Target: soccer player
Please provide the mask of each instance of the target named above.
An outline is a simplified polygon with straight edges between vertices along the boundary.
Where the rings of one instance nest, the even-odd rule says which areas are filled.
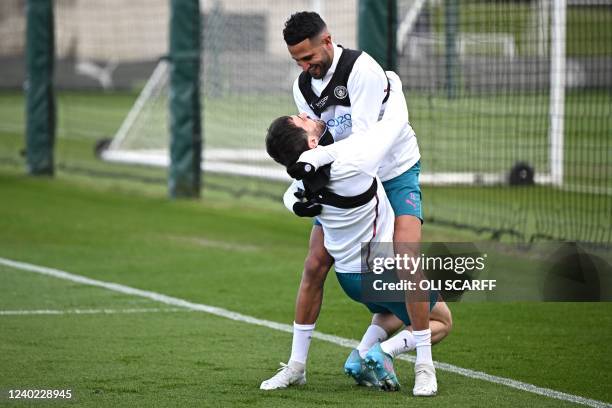
[[[383,70],[367,53],[344,48],[334,43],[325,23],[317,13],[301,12],[292,15],[285,24],[283,35],[290,54],[303,71],[293,84],[293,96],[299,112],[304,112],[311,118],[323,120],[335,141],[342,140],[354,132],[363,132],[376,123],[384,110],[388,87],[388,80]],[[420,243],[422,217],[420,188],[418,182],[420,167],[420,155],[415,135],[410,126],[403,126],[381,164],[378,173],[395,214],[393,242]],[[294,324],[294,345],[310,338],[320,311],[325,278],[334,261],[324,246],[324,232],[316,221],[311,232],[309,248],[297,297]],[[406,302],[407,312],[410,317],[414,334],[418,341],[417,360],[433,368],[431,353],[431,333],[429,325],[429,304],[425,302]],[[415,383],[415,394],[428,394],[428,390]],[[291,358],[299,362],[305,357],[295,354]],[[371,331],[373,339],[377,337],[378,328]],[[417,381],[423,376],[416,376]]]
[[[329,138],[329,132],[324,122],[314,120],[303,114],[275,119],[269,129],[265,145],[270,156],[293,172],[296,166],[313,169],[328,167],[321,183],[318,176],[314,181],[294,182],[283,197],[288,209],[301,216],[318,216],[324,233],[324,246],[335,261],[336,274],[342,287],[351,298],[365,304],[374,316],[358,348],[352,352],[344,368],[360,384],[394,390],[400,388],[392,364],[395,355],[420,347],[408,314],[405,302],[366,302],[363,298],[361,288],[363,272],[360,258],[361,242],[392,242],[394,234],[394,213],[377,174],[380,165],[397,138],[407,126],[407,110],[399,78],[394,73],[388,73],[391,83],[389,100],[382,120],[365,132],[357,133],[349,139],[320,148],[313,149],[323,141],[322,134]],[[261,388],[266,390],[284,388],[290,385],[305,383],[305,366],[312,330],[294,331],[292,353],[288,363],[272,378],[262,383]],[[433,297],[427,305],[433,307],[431,315],[432,341],[437,342],[447,335],[451,327],[451,315],[445,303]],[[427,395],[434,395],[438,388],[432,366],[416,363],[417,383],[427,390]],[[409,327],[386,341],[388,336],[397,331],[403,324]],[[304,190],[307,200],[300,200],[294,195]]]

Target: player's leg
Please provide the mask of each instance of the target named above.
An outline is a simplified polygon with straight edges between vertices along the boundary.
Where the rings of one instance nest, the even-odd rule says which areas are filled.
[[[324,282],[333,260],[323,246],[324,239],[321,225],[314,225],[311,233],[308,254],[305,261],[304,268],[296,301],[296,306],[291,355],[288,364],[282,364],[277,374],[261,384],[260,389],[271,390],[285,388],[291,385],[300,385],[306,383],[305,369],[308,352],[316,321],[320,311],[322,300]]]
[[[413,390],[413,396],[434,396],[437,392],[437,380],[431,351],[432,339],[432,328],[430,324],[429,302],[423,301],[429,297],[428,291],[420,289],[420,282],[424,277],[421,270],[416,270],[404,275],[400,278],[413,280],[417,289],[406,293],[406,309],[412,323],[412,332],[401,333],[402,338],[397,340],[408,343],[409,337],[413,339],[416,350],[415,373],[415,380]],[[396,218],[396,234],[395,241],[396,253],[402,255],[406,254],[411,257],[419,257],[421,252],[419,247],[421,226],[418,218],[408,215],[404,215]]]
[[[365,357],[365,361],[368,366],[374,369],[379,380],[384,385],[382,389],[391,390],[399,389],[399,383],[396,376],[393,365],[393,361],[396,356],[403,353],[414,350],[417,346],[417,340],[413,333],[413,329],[406,314],[406,310],[396,304],[390,307],[403,321],[408,323],[405,329],[401,331],[389,339],[381,343],[376,343],[367,353]],[[430,323],[432,344],[437,344],[449,334],[452,328],[452,317],[449,308],[439,297],[430,313]],[[437,381],[435,377],[435,370],[433,377],[429,366],[424,367],[420,366],[416,366],[415,374],[422,377],[428,377],[421,380],[426,386],[427,395],[433,395],[437,390]]]
[[[421,226],[421,219],[412,215],[401,215],[395,217],[394,232],[394,239],[395,247],[397,252],[406,253],[410,256],[420,256]],[[424,330],[429,328],[429,301],[409,301],[406,303],[408,313],[415,330]]]
[[[374,313],[371,324],[366,331],[357,349],[352,352],[345,365],[345,372],[352,362],[353,371],[358,367],[360,372],[366,374],[371,378],[375,378],[378,387],[384,390],[391,391],[399,390],[399,383],[392,366],[386,367],[390,369],[383,373],[377,371],[375,366],[368,366],[365,359],[367,352],[374,346],[384,341],[404,326],[404,322],[390,312],[381,308],[382,312]],[[373,304],[368,305],[370,310],[376,309]],[[356,380],[358,379],[353,375]]]
[[[429,313],[430,319],[429,325],[431,329],[431,340],[432,344],[436,344],[443,340],[449,334],[452,329],[452,316],[450,310],[445,302],[439,298]],[[394,357],[400,354],[414,350],[416,347],[416,341],[413,335],[413,325],[408,325],[401,331],[394,336],[381,343],[381,347],[384,352]]]
[[[416,257],[420,255],[421,225],[423,218],[421,204],[421,193],[418,179],[420,171],[420,163],[417,162],[412,168],[399,176],[383,183],[385,190],[396,215],[394,245],[396,253],[402,256]],[[415,338],[417,354],[415,365],[415,386],[413,390],[414,395],[423,396],[434,395],[437,391],[437,385],[431,352],[431,330],[429,326],[429,308],[427,300],[430,295],[425,291],[419,289],[406,294],[406,309],[412,323],[413,330],[412,334]],[[400,271],[403,275],[400,279],[407,279],[416,283],[416,287],[419,288],[418,281],[423,278],[420,271]]]
[[[364,358],[368,350],[375,344],[383,341],[400,329],[404,324],[401,320],[388,311],[384,311],[379,313],[374,313],[371,323],[364,334],[357,348],[352,350],[344,365],[345,373],[353,377],[358,385],[373,386],[381,388],[385,388],[383,384],[378,380],[375,371],[366,365]]]
[[[430,317],[431,339],[432,345],[438,344],[440,342],[449,335],[452,330],[453,325],[451,312],[446,302],[439,299],[435,306],[430,312]],[[410,326],[408,329],[413,330]]]
[[[388,311],[380,313],[375,313],[372,318],[371,324],[381,327],[385,331],[387,335],[386,337],[392,336],[394,334],[404,326],[403,321],[392,313]],[[368,348],[372,346],[375,343],[371,343]]]
[[[432,338],[432,330],[430,326],[429,303],[421,300],[428,298],[428,292],[418,289],[406,294],[406,308],[412,324],[412,336],[416,342],[415,381],[413,392],[414,396],[433,396],[437,391],[437,383],[431,350]],[[396,227],[394,239],[396,250],[400,255],[406,254],[412,257],[417,257],[421,254],[419,245],[421,233],[421,222],[417,217],[409,215],[396,217]],[[418,283],[423,277],[420,270],[415,273],[404,277],[410,279],[416,283],[415,287],[420,288]]]
[[[421,234],[423,218],[421,200],[421,193],[418,179],[420,171],[420,164],[418,161],[412,168],[395,178],[382,183],[395,213],[394,236],[394,246],[397,253],[413,256],[420,256],[420,250]],[[421,301],[410,299],[406,302],[407,310],[414,328],[417,331],[429,329],[429,305],[427,293],[423,293]]]
[[[432,396],[436,395],[438,386],[435,369],[433,365],[426,362],[419,363],[418,355],[419,349],[419,339],[415,336],[415,332],[413,329],[413,336],[415,339],[415,347],[417,347],[417,360],[415,363],[415,384],[413,390],[413,395],[418,396]],[[452,328],[452,319],[450,311],[445,302],[438,302],[430,314],[431,344],[436,344],[448,335]],[[431,356],[431,352],[428,354]]]
[[[411,323],[404,304],[399,302],[383,302],[378,305],[386,308],[393,313],[401,323],[406,325],[405,329],[400,331],[392,337],[381,343],[374,344],[368,351],[364,359],[367,365],[376,371],[377,377],[381,382],[382,388],[386,390],[395,390],[399,389],[399,384],[394,369],[393,361],[396,356],[403,353],[414,350],[417,346],[417,341],[413,335]],[[436,293],[431,293],[429,306],[432,307],[430,314],[430,325],[432,332],[432,340],[435,345],[437,343],[447,336],[452,328],[452,319],[450,311],[448,307]]]
[[[381,384],[372,369],[366,366],[363,355],[370,348],[372,344],[385,340],[388,336],[396,331],[398,327],[398,319],[394,316],[386,309],[375,304],[363,301],[363,295],[362,284],[363,274],[359,273],[339,273],[337,270],[336,274],[339,284],[347,295],[353,300],[366,306],[373,315],[371,323],[364,334],[362,339],[357,348],[352,350],[344,365],[344,372],[354,378],[357,384],[367,386],[373,386],[381,388]],[[403,324],[400,320],[399,324]]]
[[[322,227],[316,223],[312,229],[309,244],[309,251],[304,263],[304,268],[296,300],[295,317],[295,322],[304,325],[314,324],[316,321],[320,312],[322,302],[324,282],[333,263],[333,259],[324,247],[324,236]]]
[[[322,305],[324,282],[333,263],[333,259],[324,247],[324,239],[323,230],[320,225],[315,224],[312,229],[309,244],[309,251],[304,263],[304,268],[296,300],[293,338],[291,354],[288,365],[299,371],[304,372],[311,338]]]

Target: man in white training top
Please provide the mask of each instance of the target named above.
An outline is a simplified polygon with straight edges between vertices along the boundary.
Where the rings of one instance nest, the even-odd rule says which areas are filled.
[[[288,168],[290,172],[300,167],[323,171],[323,183],[318,176],[293,182],[283,198],[287,208],[300,216],[317,216],[323,230],[325,248],[333,258],[338,279],[345,292],[354,300],[364,303],[374,315],[372,321],[358,348],[349,357],[344,369],[360,384],[379,387],[388,390],[397,390],[399,386],[392,364],[394,355],[419,348],[418,339],[413,333],[405,302],[368,302],[363,299],[361,287],[362,277],[367,271],[362,267],[361,243],[387,242],[392,246],[394,231],[394,213],[378,175],[379,168],[398,138],[408,127],[406,105],[399,78],[389,71],[391,90],[383,118],[367,131],[355,134],[349,139],[318,148],[322,135],[329,137],[325,122],[312,120],[305,114],[275,119],[269,129],[265,145],[271,157]],[[312,330],[302,336],[294,331],[292,354],[288,364],[283,366],[277,375],[262,383],[261,389],[275,389],[305,383],[305,364]],[[451,327],[451,316],[447,306],[434,295],[431,301],[431,341],[436,343],[447,335]],[[414,395],[436,395],[437,385],[433,364],[417,363],[415,369],[416,375]],[[404,324],[407,328],[388,340],[382,341],[397,331]],[[305,194],[305,199],[297,198]]]

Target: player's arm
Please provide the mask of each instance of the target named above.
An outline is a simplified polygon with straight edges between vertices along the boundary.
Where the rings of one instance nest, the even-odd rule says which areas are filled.
[[[319,215],[322,210],[321,204],[305,200],[300,197],[304,190],[302,182],[298,181],[294,181],[286,191],[283,197],[283,201],[287,209],[296,215],[302,217],[313,217]]]
[[[283,201],[285,206],[289,211],[293,212],[293,208],[294,204],[298,202],[299,200],[295,194],[299,191],[301,183],[297,181],[293,181],[284,194]]]
[[[408,124],[407,119],[408,112],[399,77],[394,76],[392,82],[386,108],[382,119],[367,130],[351,136],[343,145],[338,142],[336,159],[353,166],[371,176],[375,176],[382,161],[395,141]]]
[[[334,161],[341,155],[348,162],[352,162],[367,173],[371,173],[371,168],[377,169],[381,161],[408,123],[408,111],[402,88],[401,79],[394,73],[389,71],[390,93],[384,114],[380,121],[375,123],[368,130],[355,133],[349,137],[333,144],[305,151],[297,161],[311,164],[315,169]]]
[[[351,111],[352,133],[356,133],[365,131],[378,121],[381,108],[384,99],[387,93],[387,78],[384,71],[373,58],[364,52],[356,61],[347,82],[348,93],[350,97],[351,105]]]

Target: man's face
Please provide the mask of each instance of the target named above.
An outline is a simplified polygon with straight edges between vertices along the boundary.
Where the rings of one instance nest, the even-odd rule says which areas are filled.
[[[302,69],[303,71],[307,71],[314,79],[322,79],[330,68],[333,60],[333,47],[330,34],[325,31],[321,34],[313,39],[306,39],[295,45],[287,47],[291,56]]]
[[[324,122],[320,120],[314,120],[309,117],[306,113],[300,113],[299,115],[295,115],[291,116],[291,120],[295,126],[302,129],[306,132],[308,140],[308,144],[310,148],[316,147],[320,138],[324,131],[326,126]]]

